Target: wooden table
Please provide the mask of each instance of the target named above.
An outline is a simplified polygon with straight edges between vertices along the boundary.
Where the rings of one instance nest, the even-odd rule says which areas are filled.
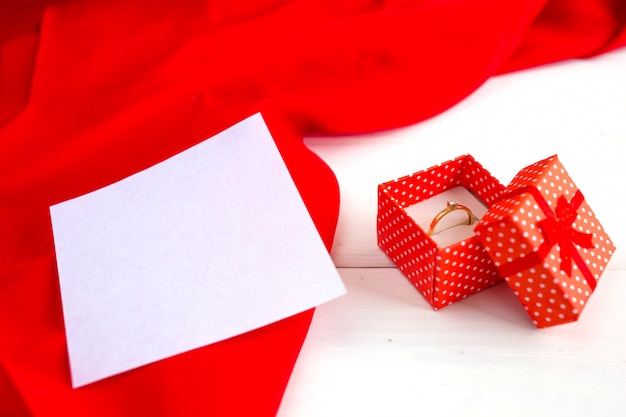
[[[626,198],[623,190],[626,179],[626,49],[589,60],[567,62],[493,78],[460,104],[432,119],[411,127],[355,137],[306,138],[306,143],[332,167],[341,186],[342,206],[332,256],[349,293],[318,308],[281,406],[278,417],[391,416],[621,416],[626,415],[626,248]],[[578,322],[540,330],[535,328],[505,283],[435,312],[376,245],[376,185],[467,153],[471,154],[506,185],[520,168],[557,153],[618,248]]]

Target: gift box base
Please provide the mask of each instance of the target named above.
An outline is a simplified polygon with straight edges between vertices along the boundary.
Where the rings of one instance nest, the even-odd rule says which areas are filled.
[[[379,185],[378,191],[377,238],[379,246],[413,285],[426,299],[434,309],[439,309],[492,286],[502,281],[502,277],[475,235],[449,245],[440,246],[428,234],[406,211],[407,207],[418,203],[455,187],[465,187],[488,208],[498,198],[505,187],[486,170],[471,155],[465,155],[425,170]]]

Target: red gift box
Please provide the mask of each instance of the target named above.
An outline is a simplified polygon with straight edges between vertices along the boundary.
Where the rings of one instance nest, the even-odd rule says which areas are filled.
[[[377,241],[379,246],[406,277],[436,310],[489,287],[501,281],[502,277],[486,252],[478,238],[474,235],[448,245],[441,246],[406,212],[407,208],[453,188],[461,186],[468,190],[484,204],[488,207],[499,198],[504,186],[468,154],[419,172],[378,185]]]
[[[501,200],[494,204],[475,228],[475,232],[500,272],[521,302],[535,325],[541,328],[577,320],[593,291],[614,251],[615,247],[556,155],[522,169],[503,193]]]

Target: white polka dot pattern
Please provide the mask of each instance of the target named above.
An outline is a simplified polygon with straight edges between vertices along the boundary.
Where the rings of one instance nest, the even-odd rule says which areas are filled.
[[[504,192],[502,200],[494,204],[475,229],[476,234],[503,275],[508,275],[505,279],[520,300],[535,325],[542,328],[577,320],[615,249],[610,239],[558,159],[555,155],[521,170]],[[593,247],[587,248],[573,242],[574,247],[583,263],[582,267],[572,260],[570,276],[561,266],[565,243],[551,243],[543,235],[549,232],[541,228],[542,222],[548,216],[541,207],[546,204],[550,212],[557,213],[557,200],[564,197],[567,202],[573,201],[578,194],[582,202],[577,208],[571,228],[575,233],[589,235]],[[549,248],[544,257],[535,264],[522,266],[523,270],[510,271],[509,267],[523,258],[535,259],[533,253],[543,248]],[[538,201],[534,194],[538,194],[545,203]],[[524,191],[534,187],[533,193]],[[510,192],[515,197],[507,198]]]
[[[397,266],[408,279],[436,310],[500,282],[502,278],[476,236],[445,247],[439,247],[427,234],[406,212],[404,208],[457,186],[463,186],[472,192],[488,206],[497,200],[504,188],[497,180],[469,155],[465,155],[431,168],[379,185],[378,193],[377,238],[379,246]]]

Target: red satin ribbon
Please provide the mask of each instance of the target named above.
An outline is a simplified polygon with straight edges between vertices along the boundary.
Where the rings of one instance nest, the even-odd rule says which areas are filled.
[[[554,245],[558,244],[560,251],[560,269],[571,277],[572,260],[577,266],[593,291],[598,283],[580,255],[575,245],[585,248],[593,248],[592,235],[574,230],[573,223],[577,217],[577,211],[584,200],[583,194],[578,190],[569,202],[562,194],[558,199],[554,213],[540,191],[535,186],[526,186],[505,194],[501,199],[510,198],[528,192],[532,194],[546,218],[537,223],[544,237],[544,242],[533,252],[508,263],[499,266],[500,273],[506,277],[529,268],[543,261]]]

